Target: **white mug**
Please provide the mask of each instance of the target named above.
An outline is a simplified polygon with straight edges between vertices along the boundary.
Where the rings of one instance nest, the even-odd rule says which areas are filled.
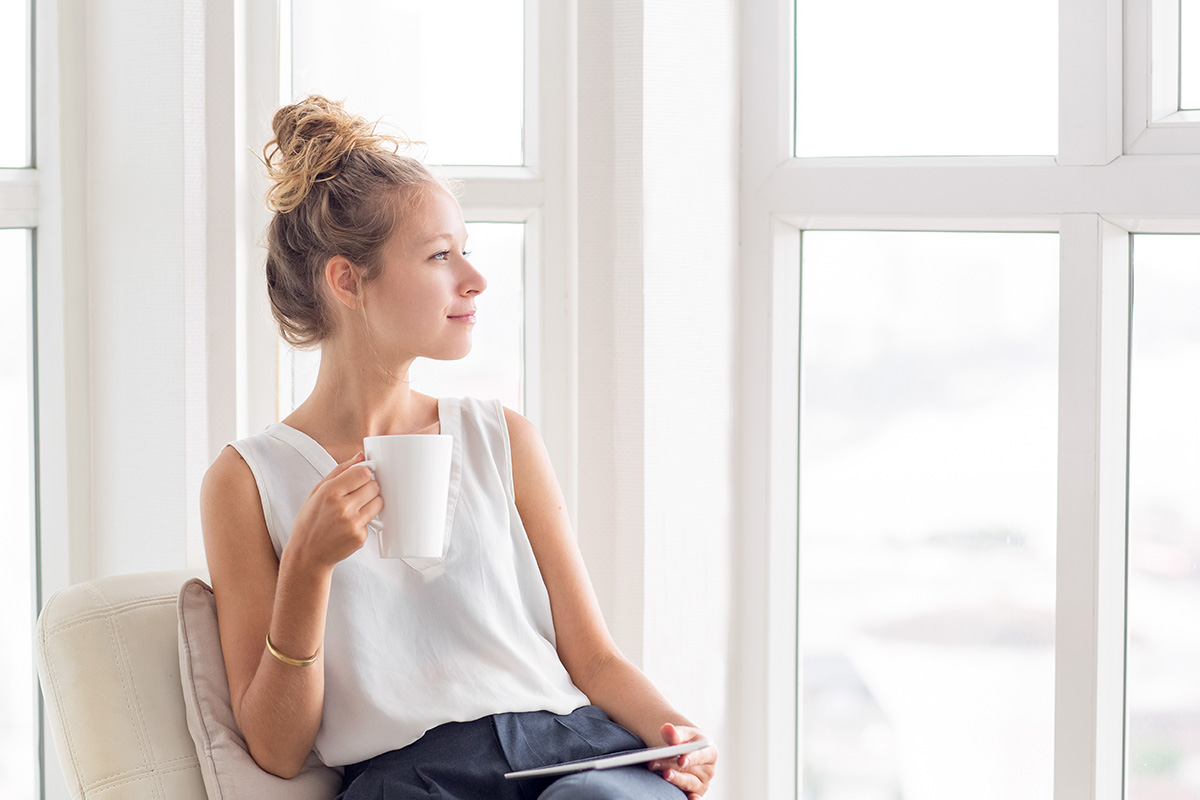
[[[364,453],[379,485],[385,505],[379,516],[380,529],[379,534],[380,555],[384,558],[439,558],[443,557],[452,452],[453,436],[441,434],[372,436],[363,439]]]

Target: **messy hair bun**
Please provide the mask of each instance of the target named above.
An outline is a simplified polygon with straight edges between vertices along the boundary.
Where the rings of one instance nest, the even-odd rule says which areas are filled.
[[[299,205],[315,183],[331,180],[337,177],[342,158],[355,149],[388,149],[393,153],[398,152],[402,143],[397,138],[375,133],[376,126],[362,117],[348,114],[341,103],[314,94],[302,102],[280,108],[276,113],[272,123],[274,138],[264,149],[264,160],[273,183],[267,195],[267,204],[274,211],[287,213]]]
[[[346,111],[342,103],[313,94],[301,102],[278,109],[272,121],[274,137],[264,148],[263,156],[272,184],[267,194],[267,204],[275,213],[268,230],[266,270],[271,307],[284,339],[296,347],[314,345],[332,333],[332,322],[323,292],[324,268],[330,258],[341,255],[360,269],[365,283],[376,278],[380,270],[379,253],[398,223],[404,193],[436,180],[422,163],[399,152],[409,142],[376,132],[376,125]]]

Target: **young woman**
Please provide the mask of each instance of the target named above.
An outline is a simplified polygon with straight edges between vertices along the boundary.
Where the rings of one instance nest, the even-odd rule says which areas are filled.
[[[266,271],[271,304],[283,336],[295,345],[320,345],[322,357],[314,392],[287,420],[224,449],[207,473],[202,490],[203,527],[235,717],[258,765],[282,777],[295,775],[313,748],[328,765],[345,767],[344,800],[372,798],[697,798],[708,789],[718,755],[713,747],[649,765],[549,779],[505,780],[508,771],[650,745],[677,744],[703,737],[617,650],[601,618],[544,445],[530,422],[494,401],[438,399],[413,392],[406,377],[415,358],[458,359],[468,354],[484,277],[467,259],[465,226],[456,199],[421,163],[398,153],[399,144],[336,103],[316,96],[278,110],[264,156],[273,181]],[[448,542],[443,558],[432,567],[379,557],[370,523],[385,502],[360,450],[365,435],[441,433],[454,436]]]

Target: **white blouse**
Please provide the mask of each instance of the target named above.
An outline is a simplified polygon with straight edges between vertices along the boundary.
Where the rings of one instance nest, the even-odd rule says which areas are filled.
[[[508,432],[501,402],[465,398],[438,400],[441,433],[454,436],[447,523],[447,544],[443,558],[420,562],[381,558],[373,525],[363,548],[336,566],[333,575],[324,642],[325,698],[315,750],[327,765],[338,766],[355,763],[414,742],[428,730],[449,721],[468,721],[496,713],[546,710],[563,715],[589,702],[573,684],[557,655],[548,594],[515,504]],[[232,443],[250,467],[257,483],[270,536],[277,555],[286,547],[297,513],[315,485],[337,464],[331,455],[307,435],[280,422],[260,434]]]

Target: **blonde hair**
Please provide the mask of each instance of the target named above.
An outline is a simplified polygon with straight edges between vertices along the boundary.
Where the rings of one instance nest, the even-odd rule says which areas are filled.
[[[263,149],[263,160],[273,183],[266,196],[268,207],[275,212],[267,233],[266,277],[272,310],[284,339],[297,348],[317,344],[333,332],[333,321],[323,291],[324,269],[330,258],[341,255],[358,268],[365,284],[377,278],[381,270],[381,252],[408,205],[400,201],[417,199],[416,187],[440,183],[421,162],[398,152],[412,143],[376,132],[376,125],[346,111],[341,103],[313,94],[304,100],[278,109],[272,123],[274,137]]]

